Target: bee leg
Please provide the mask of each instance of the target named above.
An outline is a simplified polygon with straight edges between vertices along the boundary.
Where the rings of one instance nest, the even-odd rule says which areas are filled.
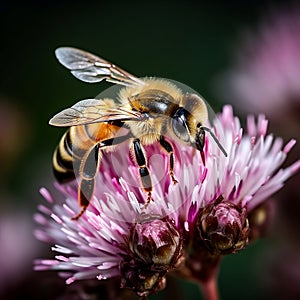
[[[161,136],[159,141],[161,146],[166,150],[169,155],[169,174],[174,184],[178,183],[179,182],[175,179],[174,172],[174,154],[172,145],[167,141],[165,140],[163,136]]]
[[[82,179],[80,183],[80,186],[78,190],[78,202],[81,208],[81,211],[76,215],[72,217],[72,220],[78,220],[83,214],[86,210],[93,195],[94,191],[95,183],[95,179]]]
[[[86,210],[92,197],[94,193],[96,175],[98,171],[100,162],[100,146],[98,142],[83,158],[80,164],[79,173],[81,179],[79,183],[78,194],[78,201],[80,208],[81,206],[81,211],[71,219],[73,220],[78,220]]]
[[[144,150],[141,144],[139,139],[135,139],[133,142],[133,146],[135,158],[137,163],[139,167],[139,173],[142,184],[144,190],[147,194],[147,199],[145,205],[145,207],[147,207],[151,200],[152,186],[152,181],[147,164],[144,152]]]
[[[127,140],[131,137],[131,133],[126,135],[122,136],[101,141],[94,145],[90,150],[83,158],[80,164],[79,173],[81,180],[79,184],[78,193],[78,202],[81,208],[82,208],[80,212],[71,219],[73,220],[78,220],[86,210],[93,196],[94,192],[96,177],[99,167],[101,158],[100,151],[103,148],[118,144],[123,142]]]
[[[201,157],[204,167],[205,165],[205,158],[204,149],[203,151],[205,144],[205,132],[201,126],[200,126],[197,132],[196,137],[196,147],[200,152]]]

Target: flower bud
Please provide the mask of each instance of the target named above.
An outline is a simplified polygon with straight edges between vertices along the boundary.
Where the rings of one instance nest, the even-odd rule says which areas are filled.
[[[180,235],[174,225],[168,220],[157,219],[157,216],[144,216],[142,220],[133,226],[130,232],[129,245],[131,256],[124,259],[120,266],[122,278],[121,281],[121,287],[133,289],[139,296],[144,296],[157,291],[165,287],[165,275],[168,271],[176,266],[182,256],[182,240]]]
[[[181,249],[181,238],[177,230],[172,223],[158,219],[154,219],[154,220],[136,224],[132,229],[130,239],[129,245],[131,250],[138,259],[142,262],[146,264],[152,264],[156,266],[168,267],[173,264],[174,260],[176,260],[179,253]]]
[[[157,292],[165,288],[166,282],[165,276],[164,276],[166,272],[158,272],[152,271],[145,266],[141,265],[141,266],[137,265],[135,261],[133,260],[128,262],[124,261],[120,264],[121,276],[121,288],[126,288],[131,289],[136,292],[137,295],[141,297]]]
[[[205,208],[203,210],[200,214],[198,221],[198,230],[207,248],[214,254],[227,254],[235,252],[245,247],[248,242],[249,226],[246,209],[236,205],[226,200],[221,197]]]

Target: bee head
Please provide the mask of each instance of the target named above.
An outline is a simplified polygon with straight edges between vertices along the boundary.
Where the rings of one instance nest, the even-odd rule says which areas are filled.
[[[171,118],[173,134],[183,142],[199,150],[202,158],[203,163],[205,164],[205,158],[203,149],[205,144],[205,131],[209,132],[212,137],[218,146],[225,156],[227,156],[226,152],[212,131],[207,127],[204,126],[208,118],[208,114],[206,105],[203,99],[199,96],[195,94],[186,94],[183,98],[182,105],[177,108],[173,115],[172,120]]]
[[[185,94],[182,100],[182,106],[179,106],[172,116],[172,128],[174,133],[181,141],[190,145],[201,151],[203,150],[204,142],[205,137],[203,129],[200,127],[207,121],[207,110],[205,102],[198,95],[194,94]]]

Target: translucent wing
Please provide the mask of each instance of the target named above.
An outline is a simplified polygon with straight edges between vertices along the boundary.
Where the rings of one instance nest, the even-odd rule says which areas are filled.
[[[144,119],[145,117],[142,113],[128,109],[120,107],[116,107],[109,105],[106,101],[102,100],[94,99],[86,99],[81,101],[80,101],[71,107],[64,110],[55,115],[49,122],[50,125],[61,127],[65,127],[88,124],[92,123],[114,121],[118,120],[123,121],[129,120],[134,121],[139,121]]]
[[[77,78],[82,81],[91,83],[98,82],[105,80],[109,82],[115,83],[127,86],[130,85],[144,85],[145,83],[140,79],[134,76],[111,63],[95,55],[82,50],[70,47],[63,47],[56,49],[55,54],[60,63],[68,69],[72,71],[70,72]]]

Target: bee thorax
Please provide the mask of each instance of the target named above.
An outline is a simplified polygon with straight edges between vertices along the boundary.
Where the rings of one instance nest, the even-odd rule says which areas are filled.
[[[133,124],[130,124],[130,129],[133,136],[140,139],[142,143],[142,144],[147,145],[153,143],[158,140],[162,132],[162,124],[161,120],[158,120],[153,118],[149,118],[147,121],[141,122],[137,122]]]

